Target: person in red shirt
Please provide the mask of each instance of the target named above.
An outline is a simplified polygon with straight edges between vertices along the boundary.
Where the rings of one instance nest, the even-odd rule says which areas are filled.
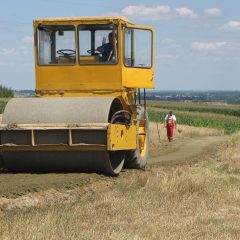
[[[173,113],[173,111],[170,111],[166,116],[164,120],[164,125],[167,130],[167,135],[169,142],[173,141],[174,139],[174,127],[175,129],[177,128],[177,124],[176,117]]]

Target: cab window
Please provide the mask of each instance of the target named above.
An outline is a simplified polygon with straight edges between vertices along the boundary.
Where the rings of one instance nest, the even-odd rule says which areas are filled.
[[[124,62],[125,66],[129,67],[146,68],[151,68],[152,64],[152,33],[150,30],[140,29],[129,28],[125,28],[124,35]]]
[[[75,27],[70,25],[42,25],[38,27],[38,63],[41,65],[74,65],[76,62]]]
[[[83,24],[78,27],[79,45],[79,63],[84,65],[85,64],[117,64],[117,25],[111,24]]]

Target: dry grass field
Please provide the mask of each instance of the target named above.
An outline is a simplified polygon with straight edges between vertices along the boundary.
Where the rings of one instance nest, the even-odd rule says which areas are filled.
[[[0,174],[1,196],[6,196],[0,199],[0,240],[47,239],[157,239],[240,239],[240,132],[226,137],[221,129],[217,129],[179,125],[175,133],[175,140],[172,144],[167,142],[166,131],[160,123],[151,122],[150,127],[151,159],[146,171],[134,170],[123,171],[117,178],[94,174],[68,174],[36,175]],[[196,154],[191,156],[191,152]]]
[[[117,184],[108,188],[102,188],[102,191],[90,191],[82,195],[75,202],[45,207],[9,211],[0,213],[0,233],[1,239],[127,239],[240,239],[240,176],[240,134],[236,134],[225,144],[217,146],[209,152],[203,152],[198,161],[190,161],[181,165],[170,164],[166,165],[155,165],[146,171],[131,171],[131,175],[124,180],[121,176]]]

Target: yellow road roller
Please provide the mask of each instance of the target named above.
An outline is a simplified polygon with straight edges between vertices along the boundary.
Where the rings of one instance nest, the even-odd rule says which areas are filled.
[[[137,26],[123,17],[77,18],[55,18],[34,20],[34,41],[36,92],[36,97],[15,98],[11,99],[6,106],[0,127],[0,148],[1,162],[9,171],[68,172],[100,172],[115,175],[119,174],[123,166],[127,168],[143,168],[147,165],[149,146],[149,131],[148,116],[146,110],[146,97],[145,90],[154,88],[153,43],[153,27]]]

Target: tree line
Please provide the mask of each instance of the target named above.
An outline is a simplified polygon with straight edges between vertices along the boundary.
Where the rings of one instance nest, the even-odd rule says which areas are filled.
[[[8,88],[4,86],[0,85],[0,98],[10,98],[14,96],[14,91],[10,88]]]

